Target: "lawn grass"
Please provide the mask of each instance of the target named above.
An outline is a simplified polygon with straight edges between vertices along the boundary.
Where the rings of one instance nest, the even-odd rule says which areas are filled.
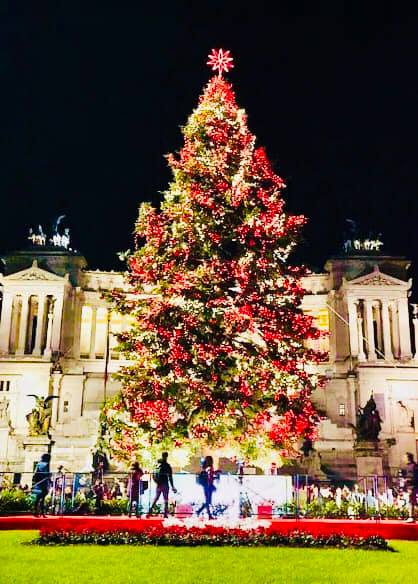
[[[304,583],[373,584],[377,583],[410,584],[418,582],[418,542],[391,542],[398,553],[350,550],[274,548],[172,548],[117,546],[102,547],[94,546],[45,547],[22,545],[35,537],[37,532],[25,531],[0,532],[0,584],[108,584],[128,584],[132,583],[149,584],[201,584],[224,583],[237,584]]]

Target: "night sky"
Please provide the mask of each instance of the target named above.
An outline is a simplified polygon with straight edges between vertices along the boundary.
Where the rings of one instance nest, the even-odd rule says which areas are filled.
[[[132,247],[132,232],[139,202],[149,200],[158,203],[170,177],[163,155],[181,146],[180,125],[186,122],[210,73],[205,63],[212,46],[231,49],[236,66],[229,76],[235,87],[239,104],[247,110],[250,127],[289,186],[284,193],[289,211],[306,214],[310,220],[298,257],[320,270],[325,259],[340,248],[345,217],[357,220],[365,231],[382,231],[387,252],[405,254],[418,264],[417,220],[418,154],[418,40],[416,18],[398,3],[349,2],[289,2],[254,2],[246,9],[243,2],[134,2],[130,3],[52,2],[0,3],[1,146],[0,169],[0,249],[23,247],[29,226],[41,223],[46,229],[56,216],[65,212],[75,247],[84,252],[91,267],[124,269],[115,252]]]

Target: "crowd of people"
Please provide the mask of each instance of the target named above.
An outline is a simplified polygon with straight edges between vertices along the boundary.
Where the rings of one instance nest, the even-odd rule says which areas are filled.
[[[121,505],[119,511],[134,515],[152,515],[156,510],[168,518],[169,512],[170,492],[176,494],[172,468],[168,461],[168,453],[164,452],[151,475],[145,474],[137,462],[133,464],[127,477],[106,478],[104,462],[99,462],[91,475],[71,473],[70,482],[62,466],[53,474],[50,470],[50,454],[44,454],[36,466],[32,479],[32,488],[25,484],[14,485],[14,489],[32,498],[35,517],[45,516],[47,512],[58,514],[68,510],[74,513],[105,513],[111,503],[124,502],[125,506]],[[407,517],[409,521],[414,522],[418,491],[418,466],[411,453],[407,453],[405,467],[400,471],[397,480],[390,485],[374,480],[363,480],[360,484],[336,486],[330,484],[308,483],[294,489],[294,503],[298,511],[320,508],[330,508],[330,504],[353,518],[359,516],[359,510],[376,512],[389,509],[393,516]],[[214,461],[210,455],[201,460],[201,467],[195,481],[202,488],[203,502],[195,511],[199,516],[205,512],[210,520],[214,517],[212,499],[220,472],[214,468]],[[155,487],[155,495],[152,501],[143,496],[149,488],[149,480],[153,480]],[[7,485],[0,485],[0,497],[2,489]],[[159,504],[162,497],[163,505]]]
[[[149,488],[147,476],[137,463],[133,463],[128,476],[106,477],[106,466],[103,460],[98,460],[91,476],[84,473],[66,473],[62,465],[55,474],[50,471],[50,455],[46,453],[42,455],[32,476],[32,487],[13,484],[9,481],[0,482],[0,497],[2,490],[21,492],[32,500],[35,517],[45,517],[47,513],[57,514],[67,511],[84,514],[93,512],[99,514],[109,511],[109,504],[121,502],[119,510],[125,512],[125,502],[128,515],[145,515],[150,516],[155,512],[162,512],[165,518],[169,515],[170,492],[177,493],[174,483],[172,468],[168,461],[168,452],[163,452],[157,466],[150,476],[155,485],[155,496],[146,507],[144,495]],[[195,480],[202,488],[204,501],[197,514],[207,511],[208,518],[212,518],[212,496],[216,488],[214,482],[220,475],[215,471],[212,457],[208,456],[202,459],[201,469]],[[162,507],[159,500],[162,499]]]
[[[364,516],[373,516],[384,515],[389,511],[391,516],[400,518],[408,515],[408,521],[412,521],[415,515],[416,497],[409,489],[396,487],[380,487],[365,480],[365,484],[355,484],[351,488],[346,485],[341,486],[321,485],[315,483],[311,485],[302,487],[297,490],[296,505],[299,511],[303,514],[313,513],[316,507],[319,514],[333,514],[328,503],[334,503],[336,510],[340,509],[349,518],[356,518]]]
[[[297,505],[302,509],[306,508],[311,504],[325,505],[330,502],[334,502],[337,508],[345,508],[349,517],[355,517],[359,515],[359,510],[372,512],[377,514],[381,511],[389,509],[393,515],[403,516],[407,515],[409,523],[415,521],[415,510],[417,505],[418,487],[418,465],[415,461],[412,453],[407,453],[405,457],[405,467],[399,471],[397,478],[390,487],[386,482],[379,484],[379,479],[371,477],[352,487],[345,485],[341,486],[323,485],[316,483],[304,486],[297,491]]]

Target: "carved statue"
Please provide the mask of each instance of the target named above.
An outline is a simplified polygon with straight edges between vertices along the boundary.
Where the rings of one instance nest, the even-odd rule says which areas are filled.
[[[344,253],[349,254],[354,251],[366,252],[371,251],[379,253],[383,245],[382,237],[381,233],[375,235],[370,231],[365,239],[360,233],[357,223],[351,219],[346,219],[347,228],[344,234],[343,249]]]
[[[48,435],[51,423],[52,415],[52,407],[51,400],[59,396],[51,396],[44,398],[33,394],[29,394],[28,397],[34,397],[36,401],[35,406],[30,413],[26,416],[29,426],[29,436],[37,436]]]
[[[400,407],[399,409],[399,413],[397,417],[399,427],[415,429],[415,414],[413,409],[408,407],[400,400],[398,400],[397,403]]]
[[[0,400],[0,427],[6,427],[8,426],[9,418],[9,401],[5,397],[1,399]]]
[[[59,215],[53,224],[52,231],[52,236],[48,240],[49,243],[56,247],[62,247],[68,250],[70,243],[70,231],[68,227],[64,229],[63,233],[59,233],[59,227],[61,222],[67,216],[63,215]],[[42,225],[38,225],[37,229],[35,230],[32,228],[29,229],[28,238],[31,241],[32,245],[41,246],[47,245],[47,236],[43,231]]]
[[[384,245],[382,239],[382,235],[380,232],[375,238],[375,239],[371,241],[371,250],[373,250],[379,252],[381,247]]]
[[[66,249],[68,249],[70,242],[70,232],[69,228],[65,228],[64,231],[64,232],[61,236],[61,246],[65,248]]]
[[[61,237],[58,233],[54,233],[51,242],[52,242],[54,246],[61,246]]]
[[[358,230],[357,223],[351,219],[346,219],[345,221],[347,225],[347,229],[345,231],[344,236],[344,241],[343,246],[344,252],[348,254],[353,251],[355,241],[358,237]]]
[[[53,226],[53,233],[52,237],[50,241],[54,246],[58,247],[62,247],[68,249],[70,242],[70,232],[69,228],[65,228],[62,234],[59,231],[59,226],[62,221],[67,215],[60,215],[56,220]]]
[[[33,228],[29,228],[28,239],[31,241],[32,245],[35,245],[36,240],[36,236],[33,230]]]
[[[46,236],[41,225],[38,225],[38,232],[35,236],[36,245],[45,246],[46,242]]]
[[[362,441],[378,441],[378,437],[381,430],[381,418],[372,394],[364,408],[359,407],[357,422],[355,429],[357,436],[357,440]]]
[[[59,228],[58,230],[59,225],[66,216],[67,215],[60,215],[56,220],[53,226],[53,235],[58,234],[59,232]]]
[[[28,238],[32,243],[33,245],[44,246],[46,245],[46,235],[43,231],[42,225],[38,225],[37,231],[35,232],[31,227],[29,230]]]

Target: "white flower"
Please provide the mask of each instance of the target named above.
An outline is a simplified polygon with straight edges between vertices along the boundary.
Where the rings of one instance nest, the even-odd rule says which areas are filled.
[[[267,528],[271,525],[271,521],[254,519],[252,518],[232,519],[220,518],[211,521],[196,517],[181,519],[175,517],[171,517],[163,520],[163,526],[168,528],[174,526],[180,526],[189,529],[193,528],[204,529],[209,526],[227,529],[239,529],[247,531],[260,529],[263,528]]]

